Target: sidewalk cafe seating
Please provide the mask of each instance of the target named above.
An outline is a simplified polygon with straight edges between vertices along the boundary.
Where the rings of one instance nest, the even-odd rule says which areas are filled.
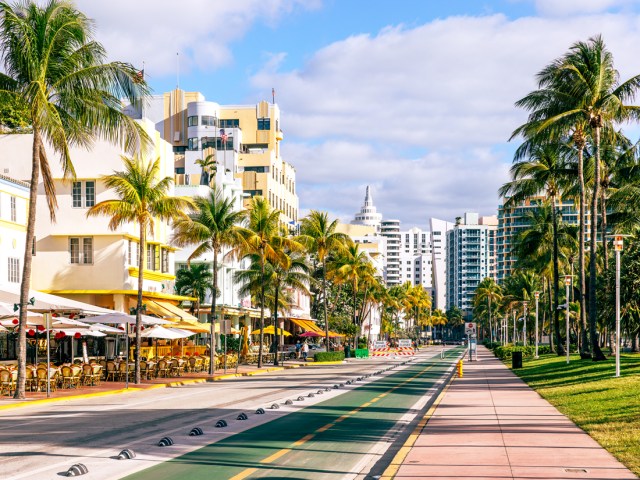
[[[157,377],[161,377],[166,378],[169,376],[169,367],[166,360],[163,359],[158,362],[156,369],[157,371]]]
[[[106,376],[105,378],[108,382],[111,378],[112,381],[116,381],[117,371],[116,366],[114,361],[108,361],[106,365]]]
[[[2,369],[0,372],[0,394],[4,394],[6,392],[7,395],[11,395],[15,389],[16,385],[14,377],[12,372],[6,369]]]
[[[45,367],[38,367],[36,371],[37,383],[37,389],[41,391],[46,391],[47,387],[48,382],[50,391],[56,391],[56,387],[58,382],[58,372],[54,369],[48,369]]]
[[[80,379],[80,375],[76,375],[75,371],[72,367],[67,365],[63,365],[60,370],[61,384],[61,388],[73,388],[77,387]]]

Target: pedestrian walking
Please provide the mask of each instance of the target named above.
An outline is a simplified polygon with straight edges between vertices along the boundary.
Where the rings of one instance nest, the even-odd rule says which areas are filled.
[[[302,352],[303,360],[306,361],[307,359],[308,354],[309,350],[309,346],[306,340],[302,346]]]
[[[296,360],[300,358],[301,345],[300,340],[298,340],[295,345]]]

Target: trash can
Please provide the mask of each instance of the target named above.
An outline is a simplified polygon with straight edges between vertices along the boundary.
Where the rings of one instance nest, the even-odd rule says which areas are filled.
[[[346,358],[350,358],[350,345],[348,344],[346,344],[344,348],[345,359]]]
[[[523,366],[523,355],[521,351],[515,351],[513,352],[512,353],[512,369],[522,368]]]

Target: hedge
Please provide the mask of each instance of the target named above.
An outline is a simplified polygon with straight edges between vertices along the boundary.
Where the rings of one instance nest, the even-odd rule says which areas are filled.
[[[507,360],[511,358],[514,351],[518,351],[523,352],[523,357],[533,357],[535,354],[535,346],[530,345],[524,346],[520,346],[506,345],[504,346],[496,346],[493,350],[495,355],[502,360]],[[550,353],[550,347],[547,345],[539,345],[538,351],[539,355],[547,354]]]
[[[345,358],[344,352],[340,351],[334,352],[319,352],[314,354],[314,362],[324,362],[343,361]]]

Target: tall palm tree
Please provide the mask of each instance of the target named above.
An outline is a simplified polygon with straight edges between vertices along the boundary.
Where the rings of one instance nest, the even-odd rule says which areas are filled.
[[[178,220],[186,215],[182,212],[193,207],[192,199],[170,196],[169,194],[173,181],[171,177],[160,178],[161,170],[160,158],[153,161],[146,161],[139,156],[131,158],[123,155],[124,170],[100,178],[106,187],[113,190],[118,198],[102,201],[87,210],[87,216],[110,216],[109,229],[115,230],[124,225],[137,223],[139,227],[138,272],[138,284],[136,316],[135,365],[135,384],[141,383],[140,370],[140,354],[142,322],[141,317],[143,306],[142,296],[143,292],[144,266],[147,234],[153,234],[155,223],[158,219],[165,221]]]
[[[210,154],[205,156],[205,158],[196,160],[195,163],[200,166],[202,170],[200,182],[200,185],[204,185],[209,186],[210,182],[210,175],[216,172],[216,168],[217,163],[215,153]]]
[[[174,287],[177,294],[180,295],[195,297],[197,300],[193,306],[191,311],[199,318],[200,306],[205,299],[207,294],[212,291],[212,274],[207,264],[203,263],[197,263],[195,264],[189,264],[187,268],[182,268],[176,272],[176,279]]]
[[[497,307],[502,300],[502,288],[491,278],[484,278],[478,285],[474,299],[474,304],[478,306],[483,304],[487,304],[487,311],[489,326],[491,343],[494,343],[494,333],[492,321],[492,304]]]
[[[347,235],[336,231],[338,224],[337,220],[330,221],[327,213],[314,210],[312,210],[307,217],[303,218],[301,222],[301,235],[297,238],[309,251],[316,256],[317,261],[321,263],[322,273],[322,285],[323,313],[325,328],[325,344],[328,352],[329,350],[329,325],[327,313],[326,269],[327,259],[331,254],[338,253],[344,250],[344,245],[348,242],[349,238]]]
[[[359,285],[366,275],[371,275],[370,262],[366,252],[360,251],[358,243],[350,242],[346,246],[343,252],[340,253],[330,262],[329,271],[330,278],[336,281],[350,284],[352,291],[352,303],[353,324],[359,326],[357,315],[357,301],[359,290]],[[354,351],[357,345],[357,341],[354,337]]]
[[[587,41],[574,43],[565,55],[556,60],[539,74],[539,85],[541,89],[520,100],[517,104],[531,110],[528,123],[514,132],[534,137],[543,134],[555,138],[572,130],[575,144],[579,152],[579,162],[582,163],[582,152],[586,146],[587,134],[591,136],[594,152],[594,171],[590,213],[591,217],[589,273],[589,325],[592,355],[594,360],[602,360],[606,358],[600,350],[597,333],[596,293],[597,289],[597,236],[601,157],[600,150],[602,133],[609,135],[614,131],[613,124],[631,118],[640,118],[640,107],[626,105],[627,101],[632,101],[640,87],[640,74],[620,84],[618,72],[614,67],[613,56],[607,49],[601,36],[594,36]],[[580,178],[581,192],[584,191],[584,179]]]
[[[213,253],[212,268],[212,299],[211,306],[210,355],[209,374],[213,375],[215,366],[215,326],[217,315],[218,279],[218,260],[224,249],[229,247],[231,255],[235,253],[233,249],[242,245],[249,232],[240,225],[246,217],[246,212],[235,209],[233,198],[227,197],[218,188],[213,188],[207,196],[194,198],[195,212],[187,217],[178,218],[175,222],[172,243],[180,247],[196,245],[195,251],[189,256],[188,261],[198,258],[209,252]]]
[[[262,358],[264,338],[265,293],[266,263],[269,262],[273,265],[282,265],[286,263],[283,253],[286,248],[291,252],[304,250],[302,245],[292,239],[286,237],[286,233],[280,222],[280,211],[271,208],[268,200],[261,196],[253,196],[248,212],[248,229],[245,234],[243,244],[235,249],[245,256],[254,255],[258,256],[262,281],[260,287],[260,326],[258,364],[258,368],[262,368]]]
[[[42,6],[35,2],[21,2],[12,5],[4,1],[0,2],[0,53],[3,69],[0,73],[0,93],[9,97],[22,109],[26,110],[33,134],[30,187],[26,237],[26,244],[20,293],[20,316],[18,332],[18,378],[15,398],[25,398],[26,340],[26,309],[31,277],[32,255],[38,188],[41,175],[50,215],[54,221],[57,206],[54,180],[45,148],[47,143],[59,157],[65,178],[73,178],[75,173],[70,154],[70,146],[90,147],[95,138],[103,138],[123,145],[128,153],[136,152],[147,139],[134,120],[123,114],[121,99],[125,98],[135,106],[150,93],[145,82],[138,79],[137,70],[131,65],[119,62],[105,63],[106,53],[103,46],[92,39],[92,22],[69,2],[64,0],[51,0]]]
[[[431,315],[430,320],[432,327],[441,326],[441,340],[443,340],[442,330],[447,323],[448,319],[445,312],[440,309],[435,309]],[[433,340],[436,340],[435,334]]]
[[[242,284],[241,293],[248,293],[259,292],[264,284],[273,302],[267,302],[269,297],[265,298],[273,315],[275,334],[275,348],[274,365],[278,365],[279,339],[278,312],[288,310],[289,304],[282,301],[289,291],[296,290],[309,295],[308,285],[311,279],[309,274],[310,268],[304,253],[300,252],[281,251],[277,262],[271,263],[268,259],[265,265],[263,277],[259,255],[251,255],[251,264],[249,269],[236,272],[234,277],[237,282]]]

